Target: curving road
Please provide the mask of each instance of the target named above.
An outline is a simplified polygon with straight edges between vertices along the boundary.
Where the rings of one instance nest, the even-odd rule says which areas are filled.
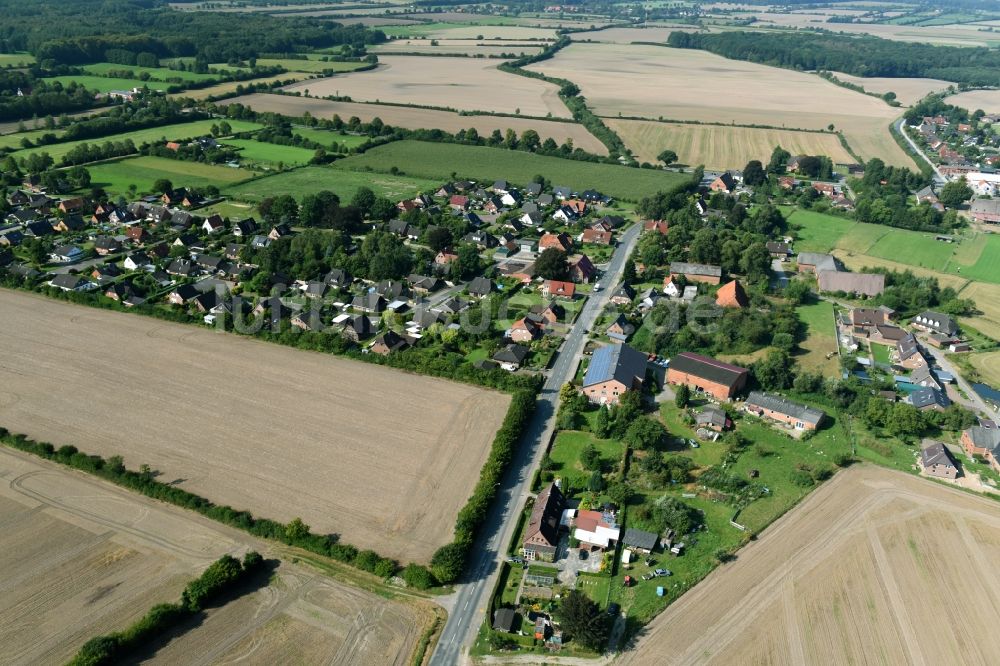
[[[466,576],[450,599],[442,600],[449,608],[449,616],[430,662],[431,666],[450,666],[461,662],[478,635],[501,564],[505,558],[507,545],[513,537],[520,511],[529,494],[530,479],[554,430],[560,387],[572,378],[588,337],[586,332],[591,328],[620,279],[626,259],[631,255],[641,231],[641,224],[635,224],[622,234],[619,243],[600,281],[604,288],[601,292],[591,295],[562,345],[539,397],[537,407],[503,480],[497,496],[481,529],[477,546],[471,554]]]
[[[942,185],[948,182],[946,178],[941,173],[938,168],[926,155],[922,150],[905,131],[905,118],[901,118],[898,122],[897,127],[899,133],[907,142],[911,149],[925,161],[931,168],[934,174],[934,180],[936,185]]]

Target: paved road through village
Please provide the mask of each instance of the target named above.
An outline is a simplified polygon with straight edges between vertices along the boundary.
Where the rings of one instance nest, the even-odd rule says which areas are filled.
[[[451,666],[464,660],[478,633],[509,542],[513,535],[521,508],[529,493],[530,479],[554,430],[560,387],[572,378],[592,326],[620,279],[626,259],[630,256],[641,231],[641,224],[635,224],[623,234],[610,262],[599,281],[603,288],[600,292],[592,294],[565,340],[539,397],[536,411],[526,430],[480,533],[478,542],[472,553],[466,576],[451,599],[442,601],[449,609],[449,617],[430,662],[432,666]]]

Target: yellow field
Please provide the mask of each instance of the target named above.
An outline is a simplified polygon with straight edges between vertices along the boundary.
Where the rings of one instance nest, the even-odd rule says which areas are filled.
[[[703,165],[711,169],[723,169],[741,167],[754,158],[766,163],[774,147],[779,145],[794,154],[828,155],[836,162],[853,162],[851,155],[845,150],[836,135],[811,132],[705,125],[612,119],[608,119],[604,122],[623,139],[625,144],[640,161],[656,162],[658,154],[667,147],[678,154],[680,163],[691,165]]]
[[[898,101],[905,106],[911,106],[925,96],[933,92],[943,91],[954,83],[942,80],[925,78],[908,78],[860,77],[842,73],[834,72],[835,76],[841,81],[861,86],[869,93],[883,94],[890,91],[896,93]]]
[[[969,360],[972,365],[981,375],[984,381],[994,386],[1000,386],[1000,351],[990,352],[970,355]]]
[[[987,113],[1000,113],[1000,90],[978,90],[965,92],[946,98],[947,103],[973,111],[981,109]]]
[[[625,666],[688,664],[720,665],[877,664],[994,664],[1000,662],[1000,635],[994,629],[1000,620],[1000,581],[994,573],[1000,552],[1000,506],[994,501],[899,472],[861,464],[842,471],[738,553],[735,563],[723,565],[661,614],[645,629],[634,650],[625,652],[617,662]]]
[[[748,125],[759,124],[792,129],[825,129],[831,124],[843,131],[851,148],[865,159],[878,157],[891,164],[913,166],[913,162],[892,138],[888,126],[899,113],[879,99],[843,88],[814,75],[728,59],[702,51],[642,45],[596,44],[574,44],[560,51],[554,58],[531,65],[528,69],[567,79],[577,84],[594,112],[607,117],[631,117],[741,124]]]
[[[499,40],[453,39],[441,40],[419,39],[397,39],[379,45],[368,47],[370,51],[380,55],[387,54],[415,53],[433,55],[442,55],[449,54],[475,56],[482,55],[486,57],[512,53],[517,55],[536,54],[544,47],[543,43],[534,43],[523,40]],[[432,45],[432,41],[437,43]]]
[[[1000,285],[977,282],[970,282],[958,293],[961,298],[971,298],[976,302],[977,308],[983,313],[974,317],[963,319],[983,334],[1000,341]]]

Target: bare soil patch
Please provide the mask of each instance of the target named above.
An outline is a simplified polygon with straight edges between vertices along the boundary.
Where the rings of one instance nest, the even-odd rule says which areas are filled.
[[[634,650],[623,655],[622,664],[740,664],[863,663],[910,664],[964,663],[987,664],[1000,661],[1000,638],[992,629],[1000,619],[1000,584],[993,574],[1000,535],[1000,509],[995,502],[905,474],[862,464],[841,472],[740,552],[735,563],[721,567],[652,622]]]
[[[703,121],[726,124],[759,125],[791,129],[825,129],[831,124],[843,131],[852,149],[864,158],[879,157],[889,163],[913,166],[912,161],[892,139],[888,126],[899,113],[879,99],[837,86],[817,76],[725,58],[703,51],[642,45],[598,44],[573,44],[551,59],[531,65],[527,69],[570,80],[579,86],[590,107],[603,116]]]
[[[574,146],[595,154],[607,155],[607,148],[581,125],[571,122],[564,122],[506,116],[467,115],[431,109],[391,106],[350,102],[337,102],[313,98],[259,93],[229,99],[221,103],[240,103],[258,112],[271,112],[301,117],[307,110],[314,117],[331,119],[338,114],[344,121],[355,115],[365,123],[376,117],[388,125],[410,129],[436,128],[453,133],[463,129],[475,128],[481,136],[487,136],[497,129],[504,133],[509,127],[519,134],[528,129],[535,129],[543,140],[550,137],[560,144],[571,138]]]
[[[389,102],[494,112],[570,118],[571,114],[558,96],[558,85],[499,71],[495,60],[450,57],[430,58],[415,56],[382,56],[376,69],[299,82],[285,87],[284,91],[304,93],[314,97],[343,96],[362,102]]]
[[[149,463],[161,478],[212,500],[284,522],[299,516],[318,533],[336,533],[349,543],[404,561],[427,562],[436,548],[449,540],[456,514],[468,498],[510,401],[507,395],[452,382],[414,375],[322,354],[304,352],[237,336],[143,317],[71,305],[19,292],[0,291],[0,336],[16,354],[8,354],[0,369],[0,381],[6,395],[0,401],[0,422],[13,431],[106,456],[121,454],[130,468]]]

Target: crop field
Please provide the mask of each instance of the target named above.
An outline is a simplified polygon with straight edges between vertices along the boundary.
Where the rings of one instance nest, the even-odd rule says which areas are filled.
[[[171,140],[177,141],[191,139],[209,134],[211,126],[216,125],[221,121],[208,119],[136,130],[120,134],[83,140],[77,140],[25,149],[13,153],[14,159],[20,159],[32,153],[47,153],[57,161],[77,146],[86,143],[91,145],[109,142],[119,142],[131,139],[137,147],[144,143],[163,142]],[[245,132],[259,129],[264,126],[250,121],[235,120],[228,120],[233,132]]]
[[[721,566],[651,622],[633,650],[623,653],[621,664],[746,664],[879,663],[891,664],[996,663],[1000,658],[1000,637],[992,629],[1000,619],[1000,583],[993,574],[993,564],[1000,555],[1000,508],[995,502],[899,472],[861,464],[840,472],[738,553],[736,562]]]
[[[676,152],[682,164],[703,165],[710,169],[725,169],[757,159],[766,164],[774,147],[779,145],[793,154],[829,155],[835,162],[847,163],[854,161],[835,135],[825,133],[723,126],[629,120],[608,119],[604,122],[616,133],[639,160],[655,163],[660,152],[668,148]]]
[[[555,28],[540,28],[511,25],[473,25],[443,22],[408,26],[391,26],[379,28],[389,36],[402,37],[425,37],[429,39],[447,39],[550,40],[556,39]]]
[[[456,54],[454,55],[477,56],[481,54],[486,57],[513,53],[518,56],[538,53],[544,47],[544,43],[530,43],[523,40],[504,41],[496,40],[485,41],[472,39],[468,40],[451,39],[447,40],[412,39],[398,39],[371,47],[369,50],[380,55],[389,54],[411,53],[433,55]],[[431,41],[438,42],[432,46]]]
[[[982,314],[969,319],[969,323],[981,332],[996,340],[1000,340],[1000,285],[971,281],[958,293],[961,298],[971,298],[976,302],[977,308]]]
[[[61,76],[49,77],[43,79],[49,83],[60,82],[64,87],[73,82],[84,87],[88,90],[93,90],[99,93],[106,93],[116,90],[130,90],[134,88],[148,87],[150,90],[165,91],[171,84],[159,81],[106,77],[94,75],[65,75]]]
[[[299,516],[318,533],[338,533],[344,541],[402,561],[427,562],[434,551],[450,539],[455,517],[468,498],[510,401],[506,394],[212,331],[138,316],[75,306],[17,292],[0,292],[0,336],[20,352],[0,368],[0,385],[5,386],[0,422],[11,430],[106,456],[121,454],[130,468],[149,463],[164,479],[212,500],[284,522]]]
[[[238,148],[242,160],[247,160],[254,163],[275,164],[280,162],[286,165],[300,165],[308,163],[314,155],[315,151],[295,146],[288,146],[258,141],[251,139],[231,139],[223,142],[223,145]]]
[[[579,42],[592,42],[626,44],[637,42],[666,42],[671,33],[677,31],[685,31],[683,26],[650,26],[648,27],[614,27],[600,30],[576,33],[570,34],[573,40]]]
[[[394,142],[336,162],[334,168],[388,172],[393,166],[408,175],[438,180],[448,179],[451,173],[456,172],[464,177],[480,180],[506,179],[517,184],[527,184],[538,173],[552,180],[554,186],[566,185],[578,190],[593,188],[613,197],[635,201],[644,196],[667,189],[689,176],[658,170],[630,168],[616,165],[574,161],[497,148],[424,142],[407,140]]]
[[[898,101],[905,106],[911,106],[930,93],[943,91],[954,83],[948,81],[926,78],[896,78],[874,77],[860,77],[834,71],[835,76],[841,81],[861,86],[869,93],[884,94],[888,92],[894,92]]]
[[[968,360],[972,365],[981,375],[984,381],[994,386],[1000,386],[1000,351],[992,351],[992,352],[972,354],[968,356]]]
[[[292,195],[297,198],[322,190],[334,191],[344,201],[350,201],[360,187],[368,187],[378,195],[396,200],[405,197],[412,197],[419,193],[435,191],[440,187],[442,181],[408,176],[343,170],[322,166],[305,166],[223,189],[223,194],[238,199],[256,203],[275,192]]]
[[[980,109],[987,113],[1000,113],[1000,90],[974,90],[960,93],[956,95],[945,98],[947,103],[973,111]]]
[[[251,547],[270,557],[267,544],[181,509],[166,505],[4,447],[0,452],[0,518],[5,526],[0,559],[9,586],[0,602],[0,645],[7,664],[65,663],[85,641],[94,636],[124,629],[157,603],[176,602],[185,583],[199,575],[210,562],[227,553],[238,555]],[[281,563],[269,585],[207,612],[201,623],[172,639],[151,658],[152,663],[217,664],[223,654],[240,655],[260,663],[352,663],[350,656],[368,663],[407,664],[420,633],[430,620],[429,611],[419,600],[392,601],[293,564]]]
[[[879,157],[890,164],[914,166],[912,161],[892,139],[888,126],[898,113],[881,100],[837,86],[813,75],[723,58],[707,52],[645,45],[595,44],[573,44],[548,60],[531,65],[527,69],[572,81],[579,86],[589,105],[598,114],[609,118],[624,117],[711,122],[724,124],[761,125],[791,129],[825,129],[831,124],[843,132],[852,149],[864,158]]]
[[[222,103],[240,103],[258,112],[273,112],[300,118],[308,111],[314,118],[329,119],[339,116],[346,121],[354,115],[365,123],[378,116],[387,125],[409,129],[437,128],[452,133],[465,129],[475,128],[481,136],[487,136],[495,130],[504,132],[509,128],[521,135],[526,129],[534,129],[542,139],[551,138],[560,144],[571,139],[574,146],[595,154],[607,155],[607,148],[581,125],[573,122],[564,122],[504,116],[478,115],[461,115],[457,113],[432,109],[332,101],[312,98],[258,93],[229,99]]]
[[[367,63],[359,62],[323,61],[311,59],[265,59],[257,59],[258,66],[279,66],[283,67],[290,72],[319,73],[327,70],[331,70],[335,72],[349,72],[368,65]]]
[[[558,95],[558,85],[499,71],[495,60],[445,57],[431,59],[417,56],[383,56],[377,69],[342,76],[298,82],[282,89],[317,97],[348,96],[357,101],[372,102],[376,101],[505,113],[521,113],[532,116],[570,118],[571,114]]]
[[[203,187],[211,185],[221,188],[228,184],[245,181],[258,174],[246,169],[191,162],[151,156],[138,156],[129,158],[105,161],[87,166],[92,178],[92,186],[104,188],[108,193],[114,196],[126,194],[134,184],[138,193],[151,192],[157,179],[167,178],[177,187]]]

